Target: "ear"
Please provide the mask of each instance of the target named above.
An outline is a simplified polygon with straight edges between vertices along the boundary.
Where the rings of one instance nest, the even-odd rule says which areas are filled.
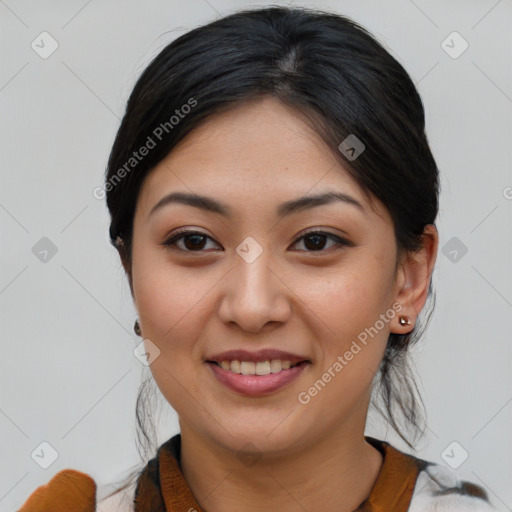
[[[406,253],[403,258],[397,270],[395,300],[403,306],[398,315],[394,319],[391,331],[398,334],[405,334],[412,331],[418,316],[424,305],[427,298],[432,274],[436,260],[439,240],[437,229],[434,225],[430,224],[425,227],[422,237],[422,246],[418,251]],[[410,321],[409,325],[400,325],[399,320],[400,315],[408,316]]]

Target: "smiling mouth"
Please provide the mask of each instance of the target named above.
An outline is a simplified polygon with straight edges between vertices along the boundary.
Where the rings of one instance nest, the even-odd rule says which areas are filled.
[[[257,361],[259,362],[234,360],[230,361],[221,361],[220,363],[216,361],[206,361],[207,363],[214,364],[223,369],[232,373],[244,375],[262,376],[280,372],[301,365],[310,363],[310,361],[306,360],[293,364],[288,360],[272,359],[274,360]]]

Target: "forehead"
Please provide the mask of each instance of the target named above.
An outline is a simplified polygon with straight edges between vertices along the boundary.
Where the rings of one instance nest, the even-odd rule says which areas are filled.
[[[139,198],[138,209],[149,210],[165,194],[174,190],[222,198],[231,204],[252,204],[254,211],[271,203],[280,203],[288,199],[329,190],[336,190],[352,196],[370,210],[371,206],[362,190],[321,138],[304,120],[298,113],[275,98],[267,97],[239,105],[232,109],[211,117],[190,133],[150,172],[144,181]]]

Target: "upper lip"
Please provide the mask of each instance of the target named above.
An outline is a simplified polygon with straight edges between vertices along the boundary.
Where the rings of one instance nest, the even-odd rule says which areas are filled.
[[[235,360],[253,362],[272,360],[290,361],[293,365],[305,361],[310,362],[309,357],[298,355],[283,351],[274,349],[263,349],[252,352],[245,350],[237,349],[239,350],[230,350],[207,357],[205,361],[211,361],[219,363],[223,361],[230,361]]]

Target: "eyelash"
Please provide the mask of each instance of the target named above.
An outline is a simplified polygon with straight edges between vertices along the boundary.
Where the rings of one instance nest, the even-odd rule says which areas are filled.
[[[325,232],[318,230],[314,230],[307,232],[293,242],[294,245],[304,238],[314,235],[322,235],[333,240],[337,243],[328,249],[312,250],[306,250],[301,252],[318,253],[329,252],[332,249],[340,248],[344,246],[354,246],[354,244],[348,240],[331,233]],[[188,236],[194,235],[198,235],[214,240],[204,233],[199,231],[189,230],[183,230],[174,235],[161,244],[162,245],[169,249],[192,253],[204,251],[202,250],[195,251],[191,250],[176,248],[176,243]]]

